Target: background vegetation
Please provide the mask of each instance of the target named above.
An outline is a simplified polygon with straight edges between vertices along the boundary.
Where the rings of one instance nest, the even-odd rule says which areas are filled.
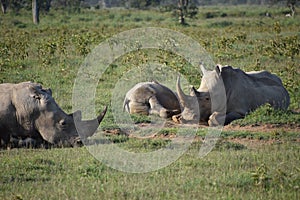
[[[156,9],[138,10],[118,8],[108,9],[52,10],[41,14],[40,24],[36,26],[32,22],[31,12],[25,9],[18,10],[18,14],[10,10],[0,17],[0,83],[11,82],[32,81],[41,83],[46,87],[52,87],[54,97],[62,108],[67,112],[72,112],[72,91],[77,72],[86,55],[96,46],[106,39],[123,31],[141,27],[163,27],[181,32],[191,37],[202,45],[213,58],[216,63],[226,64],[246,70],[267,70],[280,76],[291,97],[291,104],[288,112],[276,112],[266,106],[250,115],[244,120],[236,121],[240,125],[254,125],[266,123],[284,124],[299,127],[300,121],[298,112],[300,107],[299,74],[300,59],[299,54],[300,45],[299,34],[300,21],[297,15],[292,18],[284,17],[290,8],[279,6],[248,6],[201,6],[194,18],[188,18],[186,26],[177,25],[177,20],[172,11]],[[201,129],[197,134],[199,140],[195,141],[188,152],[169,167],[154,172],[143,174],[127,174],[111,169],[94,159],[85,148],[67,149],[16,149],[0,151],[0,199],[150,199],[213,199],[217,198],[234,199],[299,199],[300,174],[299,169],[299,128],[289,129],[284,127],[275,130],[258,132],[246,131],[222,131],[222,137],[214,151],[203,159],[198,159],[197,155],[203,136]],[[187,77],[191,84],[198,85],[200,81],[200,74],[193,72],[184,60],[164,52],[159,57],[157,52],[142,51],[127,54],[113,63],[99,80],[96,97],[96,109],[99,113],[104,105],[110,105],[111,92],[119,78],[129,70],[151,61],[157,61],[179,71]],[[168,138],[159,138],[141,140],[119,135],[107,136],[112,141],[127,149],[134,151],[155,150],[167,144]],[[101,126],[106,129],[117,128],[110,110]],[[174,129],[170,128],[161,131],[164,136],[175,134]],[[145,118],[137,118],[137,122],[145,122]]]

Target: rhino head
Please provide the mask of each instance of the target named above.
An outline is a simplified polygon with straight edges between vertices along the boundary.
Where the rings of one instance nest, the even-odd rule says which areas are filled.
[[[178,77],[176,87],[179,99],[183,110],[181,114],[181,120],[183,123],[188,122],[196,123],[203,122],[207,123],[212,113],[217,112],[223,114],[226,112],[226,93],[223,81],[221,74],[221,70],[222,66],[217,65],[213,71],[206,70],[201,64],[201,68],[203,75],[200,86],[197,90],[192,85],[190,95],[185,95],[181,88],[180,83],[180,77]]]
[[[52,96],[52,91],[49,89],[44,89],[41,85],[34,83],[26,82],[24,87],[18,87],[13,90],[13,103],[16,108],[17,121],[27,133],[27,135],[38,134],[46,141],[52,144],[63,144],[69,146],[75,146],[81,143],[81,140],[93,135],[106,113],[107,106],[96,119],[83,121],[81,118],[81,112],[77,111],[71,114],[66,114],[56,103]]]
[[[180,83],[180,77],[178,77],[176,87],[177,92],[180,103],[182,108],[182,112],[179,121],[183,123],[197,123],[207,121],[211,113],[211,105],[209,92],[200,92],[196,90],[193,86],[191,88],[190,95],[186,95],[181,88]]]

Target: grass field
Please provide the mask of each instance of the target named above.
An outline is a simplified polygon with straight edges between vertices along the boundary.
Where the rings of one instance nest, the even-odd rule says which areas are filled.
[[[300,161],[299,157],[300,121],[299,111],[300,107],[300,69],[300,25],[299,14],[292,18],[286,18],[283,13],[288,9],[283,7],[243,6],[230,6],[228,7],[200,7],[196,18],[187,19],[188,25],[184,26],[177,25],[177,19],[169,12],[162,12],[158,10],[147,10],[143,11],[120,9],[98,10],[83,10],[79,13],[69,13],[60,10],[41,15],[41,23],[37,26],[32,24],[30,12],[22,11],[18,14],[9,13],[0,17],[0,82],[34,81],[52,89],[54,97],[60,106],[69,114],[72,110],[72,92],[77,73],[84,59],[97,45],[116,34],[136,28],[151,27],[166,28],[180,32],[192,38],[203,46],[212,57],[215,63],[226,64],[246,70],[268,70],[280,76],[291,97],[291,104],[288,111],[275,111],[266,106],[251,114],[244,119],[236,121],[233,126],[239,126],[237,130],[226,129],[222,132],[216,147],[206,157],[199,159],[198,154],[204,136],[202,130],[198,129],[196,139],[185,154],[169,166],[152,172],[136,174],[122,172],[112,169],[95,159],[85,148],[23,149],[0,150],[0,199],[300,199]],[[166,52],[158,52],[151,49],[128,53],[114,61],[100,78],[96,94],[96,111],[100,112],[104,105],[110,105],[114,88],[119,79],[127,72],[151,61],[164,64],[183,74],[191,84],[199,85],[200,81],[200,74],[194,72],[184,59]],[[176,128],[164,128],[156,138],[146,139],[129,138],[123,135],[112,135],[106,137],[118,146],[133,152],[144,152],[156,150],[167,145],[176,133]],[[118,130],[110,107],[101,127],[107,130]],[[147,123],[147,117],[134,116],[135,123]],[[254,129],[271,123],[274,128]],[[272,13],[272,18],[263,16],[266,11]]]
[[[299,144],[292,141],[270,144],[259,144],[260,140],[251,149],[244,146],[238,146],[233,143],[222,143],[206,157],[202,159],[197,158],[198,143],[194,144],[186,154],[168,167],[152,172],[141,174],[125,173],[109,168],[92,157],[85,148],[39,150],[14,149],[10,151],[1,151],[1,177],[0,198],[5,199],[299,199],[299,183],[300,179],[299,170]]]

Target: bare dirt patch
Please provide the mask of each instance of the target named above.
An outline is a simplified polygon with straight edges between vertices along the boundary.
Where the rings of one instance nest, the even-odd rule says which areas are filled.
[[[295,123],[293,124],[256,124],[244,126],[236,125],[229,124],[229,125],[223,127],[222,131],[238,131],[259,132],[274,132],[279,131],[292,132],[299,132],[300,134],[300,124]],[[153,127],[157,126],[156,128],[176,128],[188,126],[188,127],[201,128],[208,128],[208,126],[206,125],[182,125],[175,123],[171,121],[166,121],[163,126],[159,125],[159,126],[149,123],[143,123],[135,124],[139,127],[142,128]],[[105,134],[110,135],[131,135],[118,128],[114,129],[110,129],[104,130]],[[169,137],[169,134],[165,136]],[[163,137],[163,134],[162,136],[159,137]]]
[[[224,131],[241,131],[254,132],[252,133],[258,132],[256,133],[262,132],[266,133],[271,132],[277,133],[284,132],[296,132],[300,133],[300,124],[256,124],[244,126],[236,125],[228,125],[223,128]],[[285,141],[283,141],[280,139],[265,139],[261,140],[259,139],[239,138],[234,138],[230,139],[225,139],[230,142],[242,144],[248,148],[256,148],[264,145],[279,144],[280,144]],[[300,142],[300,138],[295,138],[294,142]]]
[[[245,131],[252,133],[270,133],[295,132],[300,134],[300,124],[295,123],[293,124],[256,124],[244,126],[237,125],[231,124],[223,127],[222,131],[232,131],[236,132]],[[226,141],[241,144],[251,149],[261,147],[265,145],[277,144],[281,144],[285,140],[277,139],[262,139],[242,138],[237,137],[233,138],[226,138],[222,140]],[[113,129],[109,130],[105,130],[105,134],[110,135],[127,135],[128,137],[144,139],[162,139],[171,140],[176,138],[176,134],[171,131],[164,133],[157,134],[157,133],[152,134],[145,136],[141,136],[134,134],[133,135],[124,133],[121,129]],[[182,127],[182,125],[170,121],[166,121],[163,127],[168,128]],[[138,123],[137,126],[141,128],[150,127],[154,125],[150,123]],[[205,125],[183,125],[184,126],[199,128],[209,128]],[[196,136],[194,141],[203,141],[204,137]],[[300,143],[300,137],[293,139],[293,142],[297,142]]]
[[[296,124],[297,123],[293,124],[256,124],[244,126],[236,125],[232,125],[230,124],[226,126],[224,126],[223,130],[226,131],[240,131],[259,132],[267,132],[280,131],[284,130],[285,131],[291,131],[300,132],[300,124]]]

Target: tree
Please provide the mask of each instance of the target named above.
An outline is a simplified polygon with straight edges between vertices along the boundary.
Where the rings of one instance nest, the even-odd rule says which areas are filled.
[[[45,12],[49,12],[50,11],[51,3],[52,0],[44,0],[40,6],[39,5],[40,9],[47,11]]]
[[[32,10],[33,22],[34,24],[38,24],[39,22],[39,0],[32,0]]]
[[[189,0],[178,0],[178,5],[179,19],[179,23],[183,25],[187,24],[186,23],[185,21],[185,17],[187,13],[187,11]]]
[[[1,5],[1,9],[4,15],[5,13],[6,15],[7,3],[8,3],[7,0],[0,0]]]
[[[295,7],[297,0],[287,0],[287,5],[290,9],[291,13],[292,18],[293,17],[295,13]]]

